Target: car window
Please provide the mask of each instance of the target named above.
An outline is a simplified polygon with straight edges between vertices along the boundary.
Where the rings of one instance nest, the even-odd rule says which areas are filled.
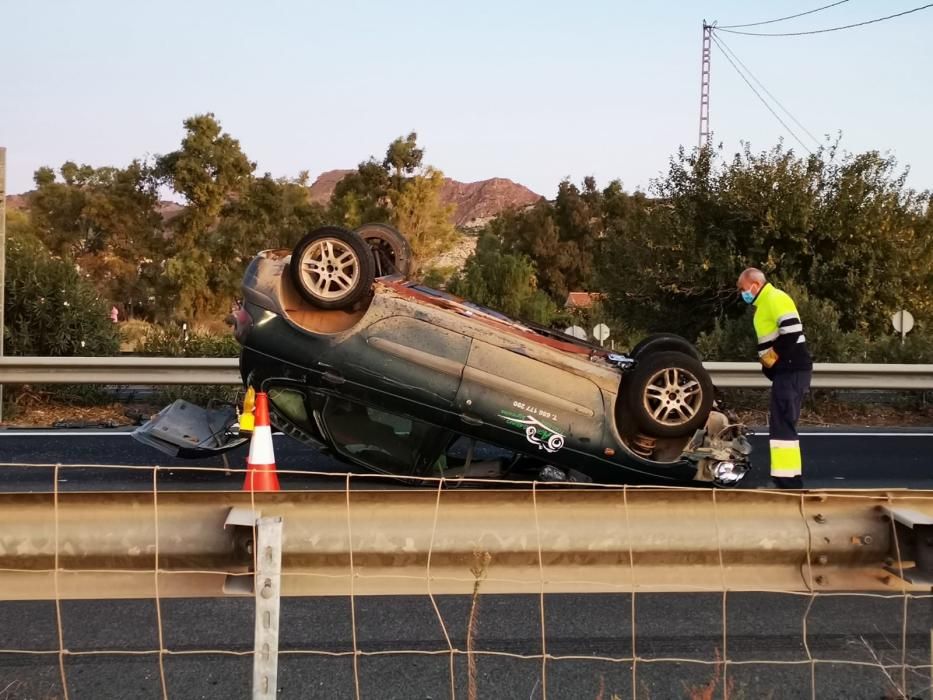
[[[289,421],[301,429],[317,437],[318,431],[309,414],[304,392],[293,388],[285,388],[272,386],[268,391],[269,400],[278,412]]]
[[[442,454],[447,431],[416,420],[344,400],[328,399],[322,414],[322,420],[337,451],[374,469],[400,475],[423,475],[438,474],[438,457]]]

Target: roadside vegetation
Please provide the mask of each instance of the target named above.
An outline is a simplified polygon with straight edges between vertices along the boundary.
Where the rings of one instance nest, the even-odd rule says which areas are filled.
[[[604,323],[612,330],[605,346],[625,350],[650,331],[675,331],[697,344],[706,360],[748,360],[754,357],[750,309],[736,298],[734,281],[743,267],[756,265],[797,298],[815,359],[820,362],[933,362],[933,211],[930,192],[908,188],[905,171],[890,157],[876,152],[846,153],[836,141],[805,157],[779,144],[765,151],[680,150],[646,192],[626,191],[618,179],[601,186],[592,177],[559,183],[555,198],[498,216],[481,231],[475,251],[461,269],[433,268],[431,261],[452,248],[460,237],[441,198],[442,173],[427,163],[415,132],[393,140],[381,158],[370,157],[339,182],[327,205],[310,201],[307,172],[289,178],[258,173],[238,142],[211,113],[185,119],[185,134],[177,150],[116,167],[67,163],[38,169],[24,209],[9,212],[4,351],[11,355],[109,355],[124,352],[172,356],[236,356],[237,348],[223,322],[237,296],[243,269],[256,250],[292,246],[306,231],[328,223],[352,228],[369,221],[389,221],[409,237],[418,264],[417,277],[521,319],[560,329]],[[892,328],[891,315],[900,308],[912,312],[917,324],[903,340]],[[566,304],[570,292],[590,292],[596,302],[581,308]],[[12,409],[23,402],[19,391],[4,394]],[[32,388],[32,396],[62,394],[62,389]],[[168,189],[183,206],[159,200]]]

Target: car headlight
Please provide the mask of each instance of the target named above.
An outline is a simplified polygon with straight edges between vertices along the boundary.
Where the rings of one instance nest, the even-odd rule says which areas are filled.
[[[724,486],[733,485],[743,478],[747,470],[731,461],[720,461],[714,463],[711,468],[711,474],[715,482]]]

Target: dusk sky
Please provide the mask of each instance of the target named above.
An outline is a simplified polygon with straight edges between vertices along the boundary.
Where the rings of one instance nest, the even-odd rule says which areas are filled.
[[[0,145],[8,148],[8,192],[30,190],[34,169],[67,161],[112,166],[178,148],[186,116],[212,111],[257,165],[257,172],[286,176],[352,167],[371,155],[381,156],[391,139],[415,129],[431,163],[461,182],[505,176],[551,198],[560,180],[595,175],[601,185],[619,177],[627,189],[646,188],[679,146],[697,145],[702,20],[728,25],[772,19],[827,4],[818,0],[750,3],[728,0],[652,2],[475,0],[469,3],[421,2],[216,2],[59,0],[37,3],[1,1],[3,94],[0,112]],[[933,188],[933,140],[930,135],[933,8],[891,20],[845,31],[796,37],[719,36],[776,98],[818,139],[841,132],[844,149],[890,152],[911,169],[910,185],[919,189]],[[804,152],[740,79],[717,46],[712,57],[711,121],[715,139],[732,152],[746,139],[757,150],[769,148],[781,137],[799,152]],[[917,7],[917,0],[853,0],[814,14],[746,31],[804,31],[854,23]],[[786,118],[810,149],[816,147],[806,133]]]

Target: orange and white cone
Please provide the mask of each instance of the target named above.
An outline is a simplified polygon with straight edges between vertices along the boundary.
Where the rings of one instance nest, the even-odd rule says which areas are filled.
[[[280,487],[276,471],[267,396],[266,392],[257,392],[255,403],[255,424],[251,437],[249,453],[247,460],[247,471],[243,491],[279,491]]]

